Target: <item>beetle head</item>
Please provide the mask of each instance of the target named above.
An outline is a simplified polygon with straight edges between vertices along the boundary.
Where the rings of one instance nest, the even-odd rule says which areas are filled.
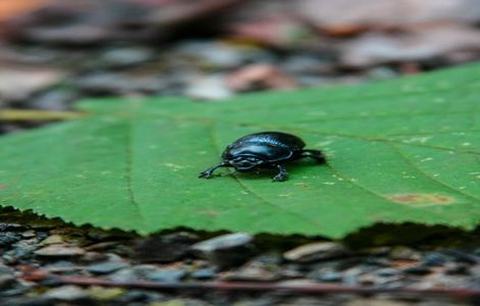
[[[225,159],[225,161],[235,168],[236,170],[241,172],[244,171],[248,171],[264,163],[264,160],[261,159],[253,155],[245,155],[241,154],[243,155],[230,156]]]

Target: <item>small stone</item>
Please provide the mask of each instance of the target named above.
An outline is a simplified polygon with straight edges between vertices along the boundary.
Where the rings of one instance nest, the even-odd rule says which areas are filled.
[[[137,47],[126,47],[122,48],[115,48],[105,51],[102,55],[100,60],[100,64],[108,67],[115,68],[120,68],[127,67],[140,64],[153,59],[154,54],[152,50],[147,48]]]
[[[55,235],[51,235],[45,239],[41,241],[39,245],[41,246],[45,246],[57,244],[62,244],[65,242],[63,238],[63,236],[56,234]]]
[[[314,55],[304,54],[293,54],[286,59],[282,64],[282,66],[286,72],[293,74],[306,75],[319,75],[327,73],[332,71],[333,66],[333,62],[328,59],[319,57]]]
[[[197,255],[208,260],[221,268],[229,266],[241,264],[247,259],[252,252],[252,247],[251,242],[253,241],[253,237],[246,233],[234,233],[220,236],[194,244],[191,248]]]
[[[109,275],[108,278],[113,281],[120,282],[125,282],[138,281],[140,277],[139,276],[134,269],[130,268],[125,268],[117,271]]]
[[[284,258],[289,261],[305,263],[336,258],[344,256],[349,253],[348,249],[342,244],[334,242],[317,242],[300,246],[285,253]]]
[[[72,246],[64,245],[49,245],[51,246],[44,247],[35,251],[34,254],[44,257],[71,257],[80,256],[84,254],[85,254],[85,250],[81,248]]]
[[[31,106],[34,108],[49,110],[53,110],[60,111],[68,110],[71,104],[78,97],[75,93],[69,90],[63,89],[54,89],[41,94],[32,99]]]
[[[477,256],[461,250],[452,249],[450,250],[446,250],[445,253],[446,254],[452,257],[458,262],[462,262],[468,264],[474,265],[480,263],[480,256]]]
[[[449,261],[449,257],[443,254],[437,252],[433,252],[425,255],[422,259],[423,265],[432,267],[437,266],[442,266]]]
[[[393,248],[390,253],[390,258],[396,260],[412,260],[416,261],[421,259],[422,256],[419,252],[407,247],[402,246],[398,246]]]
[[[75,265],[70,261],[63,260],[61,261],[56,261],[53,263],[47,265],[43,268],[50,272],[56,273],[63,272],[70,272],[74,271],[81,270],[81,267]]]
[[[89,288],[87,291],[88,296],[97,300],[105,301],[109,301],[117,298],[120,297],[125,294],[126,290],[125,289],[117,288],[109,288],[97,287],[96,286]]]
[[[171,300],[170,300],[162,302],[154,302],[149,304],[148,306],[188,306],[189,304],[185,303],[187,302],[181,299],[173,299]],[[199,304],[194,304],[197,305]]]
[[[216,273],[215,269],[211,268],[201,268],[191,273],[191,277],[195,279],[202,280],[212,279],[215,278],[216,274]]]
[[[98,275],[108,274],[112,273],[121,269],[124,268],[128,267],[128,264],[124,262],[120,261],[106,261],[108,262],[103,262],[95,264],[90,265],[86,267],[86,270],[94,274],[100,274]]]
[[[193,245],[191,248],[193,250],[205,254],[216,251],[234,249],[240,247],[249,246],[253,239],[253,237],[246,233],[235,233],[231,234],[227,234],[223,235],[207,240],[202,241]]]
[[[179,54],[194,59],[202,61],[202,64],[214,67],[225,69],[237,67],[249,60],[260,55],[260,49],[255,49],[253,48],[249,49],[236,47],[231,45],[220,42],[188,41],[187,42],[181,43],[178,49]]]
[[[131,289],[127,290],[125,294],[119,297],[115,301],[117,305],[127,305],[127,303],[131,303],[134,305],[147,305],[144,303],[150,302],[157,301],[165,299],[163,295],[159,293],[145,290],[137,290]],[[133,303],[134,302],[141,302],[139,303]]]
[[[339,282],[341,281],[343,277],[342,274],[336,271],[330,270],[324,270],[326,271],[318,270],[320,271],[316,271],[314,276],[313,277],[317,280],[323,282]]]
[[[450,275],[469,275],[470,273],[470,265],[463,263],[459,263],[451,262],[446,264],[445,274]]]
[[[104,252],[97,252],[87,251],[82,257],[82,262],[87,263],[96,263],[106,261],[112,261],[109,255],[112,255]],[[87,248],[84,249],[87,250]]]
[[[22,238],[21,234],[14,232],[0,232],[0,247],[9,246],[17,242]]]
[[[229,97],[233,94],[227,86],[224,77],[219,75],[213,75],[215,76],[210,76],[198,78],[192,81],[187,88],[185,93],[186,95],[195,99],[208,100],[218,100],[225,99]]]
[[[161,270],[154,271],[146,274],[146,278],[149,280],[159,282],[164,282],[169,283],[182,281],[181,280],[186,277],[187,273],[185,270],[177,269],[159,269]]]
[[[26,228],[22,225],[17,223],[4,223],[0,222],[0,231],[1,233],[9,231],[19,231],[24,229]]]
[[[15,264],[28,259],[32,256],[34,251],[37,247],[35,239],[31,240],[24,240],[19,241],[13,245],[13,249],[6,252],[2,256],[6,263],[11,264]]]
[[[373,80],[385,80],[397,77],[397,73],[392,69],[388,67],[377,67],[370,69],[367,73],[369,78]]]
[[[88,295],[85,290],[81,289],[80,287],[71,285],[66,285],[68,286],[64,286],[52,289],[46,292],[43,296],[49,298],[57,300],[68,301],[73,301],[83,299],[87,297],[88,297]]]
[[[23,231],[22,236],[24,238],[32,238],[36,237],[36,232],[33,230],[28,230],[24,232]]]
[[[75,81],[75,85],[79,87],[79,89],[90,95],[109,95],[114,94],[119,95],[132,94],[153,93],[162,89],[164,85],[161,80],[153,76],[135,76],[122,73],[117,73],[99,72],[81,77]]]
[[[342,305],[347,306],[409,306],[413,304],[409,302],[397,301],[383,297],[379,297],[381,298],[356,298]]]
[[[253,261],[235,271],[231,271],[227,272],[222,275],[221,279],[225,280],[234,281],[260,281],[262,282],[275,281],[280,279],[279,268],[277,267],[271,267],[264,265],[259,262]]]
[[[384,269],[379,269],[375,271],[375,274],[381,277],[388,277],[397,276],[401,271],[391,268],[382,268]]]

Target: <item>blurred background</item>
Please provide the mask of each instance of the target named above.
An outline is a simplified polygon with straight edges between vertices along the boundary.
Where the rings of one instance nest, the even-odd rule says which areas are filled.
[[[46,118],[66,118],[58,113],[74,110],[76,102],[82,99],[108,96],[131,97],[176,95],[188,97],[200,103],[229,103],[226,98],[246,92],[266,90],[288,90],[305,87],[363,83],[394,78],[462,64],[480,59],[480,0],[162,0],[0,0],[0,135],[15,132],[43,124]],[[32,216],[16,213],[10,209],[0,210],[0,283],[0,305],[51,305],[50,300],[71,301],[60,305],[84,305],[87,296],[103,305],[148,305],[153,306],[214,305],[178,300],[168,303],[153,303],[173,297],[154,292],[139,290],[108,289],[65,286],[54,288],[38,287],[17,279],[23,264],[35,265],[55,273],[107,276],[116,281],[148,280],[176,282],[185,278],[197,280],[239,278],[268,282],[282,278],[304,277],[325,283],[390,285],[406,284],[414,288],[430,288],[437,284],[449,288],[479,283],[479,247],[473,251],[452,250],[422,251],[423,246],[373,248],[337,259],[344,250],[342,245],[328,242],[318,249],[321,256],[307,263],[301,256],[284,265],[282,254],[270,253],[270,243],[286,248],[307,242],[297,236],[272,242],[261,237],[257,242],[263,253],[254,259],[244,256],[249,262],[237,271],[222,276],[214,267],[219,264],[191,259],[188,255],[193,244],[206,238],[204,234],[179,231],[146,238],[88,228],[81,230],[58,222],[48,226],[43,218],[30,228]],[[309,300],[299,297],[285,303],[275,303],[283,297],[273,294],[234,305],[317,305],[382,306],[420,306],[471,305],[427,300],[429,296],[390,302],[385,296],[365,297],[331,295]],[[384,227],[378,226],[357,236],[357,243],[371,240],[378,244],[388,242],[390,235],[383,235]],[[448,240],[436,235],[433,243],[454,243],[469,240],[453,230]],[[407,231],[395,231],[396,237],[410,237],[425,230],[410,225]],[[232,244],[231,254],[250,245],[251,237]],[[206,295],[208,299],[228,305],[222,296]],[[221,255],[218,260],[227,261],[236,256]],[[225,250],[212,244],[212,253]],[[305,255],[317,254],[313,246]],[[144,265],[156,260],[163,265]]]
[[[53,111],[73,109],[75,101],[86,97],[109,96],[182,95],[203,101],[220,100],[242,92],[262,90],[286,90],[299,87],[357,83],[392,78],[474,61],[480,59],[480,0],[299,0],[295,1],[263,0],[101,0],[0,0],[0,109],[36,109]],[[12,120],[0,122],[0,133],[7,133],[35,125],[35,120],[18,122]]]

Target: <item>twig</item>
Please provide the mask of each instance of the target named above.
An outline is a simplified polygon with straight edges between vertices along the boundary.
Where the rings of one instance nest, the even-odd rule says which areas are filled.
[[[79,118],[85,115],[79,112],[65,111],[53,111],[31,110],[9,109],[4,109],[0,111],[0,120],[7,121],[46,121],[65,120],[69,120]]]
[[[99,278],[78,276],[65,276],[50,274],[41,270],[31,270],[24,274],[24,279],[31,281],[36,281],[51,280],[57,284],[87,286],[119,287],[133,289],[147,289],[160,291],[173,290],[209,290],[239,292],[265,292],[270,291],[285,292],[293,294],[308,294],[310,295],[346,293],[351,294],[374,294],[383,293],[417,295],[440,295],[465,299],[465,298],[480,297],[480,290],[467,288],[429,288],[425,289],[415,288],[386,288],[355,286],[332,285],[313,283],[302,283],[256,282],[175,282],[171,283],[165,282],[138,281],[130,282],[121,282],[111,281]]]

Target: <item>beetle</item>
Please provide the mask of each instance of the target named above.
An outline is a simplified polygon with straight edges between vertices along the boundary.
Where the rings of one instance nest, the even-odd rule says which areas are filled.
[[[294,135],[282,132],[272,131],[267,131],[247,135],[240,138],[228,145],[222,154],[222,162],[215,166],[207,169],[199,174],[199,178],[210,178],[217,169],[223,167],[233,167],[236,171],[243,172],[249,172],[261,169],[277,169],[278,173],[273,177],[273,181],[285,181],[288,177],[288,173],[284,165],[285,163],[307,157],[312,158],[319,163],[325,163],[325,157],[322,152],[318,150],[304,149],[305,143],[302,139]]]

